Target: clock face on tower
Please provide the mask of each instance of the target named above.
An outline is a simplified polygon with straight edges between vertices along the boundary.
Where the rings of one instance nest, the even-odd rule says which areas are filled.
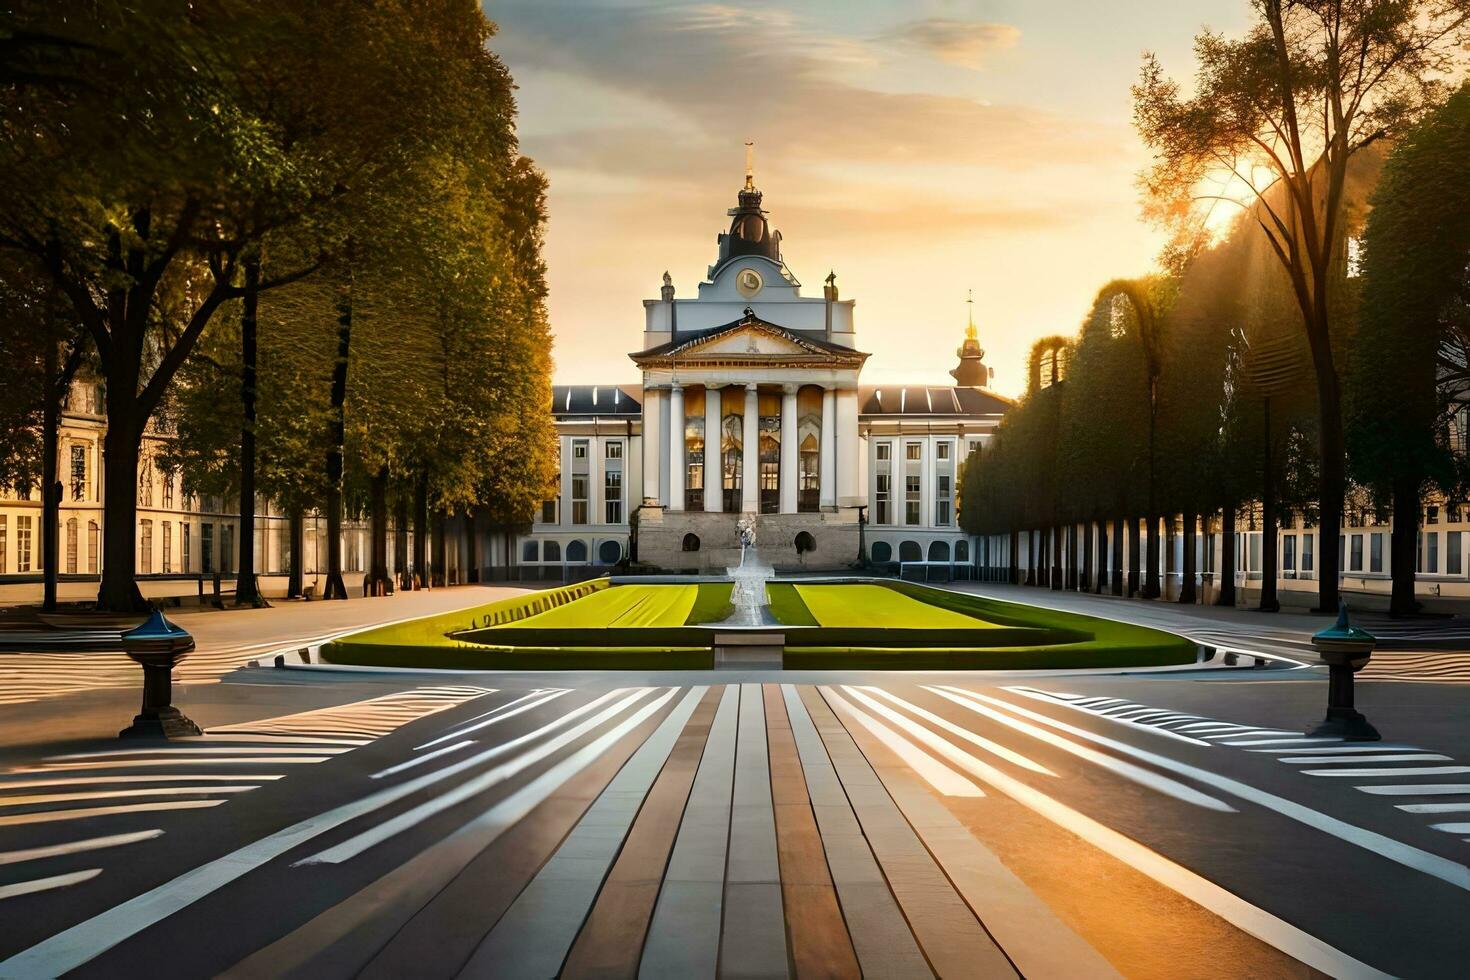
[[[740,271],[737,276],[736,285],[738,292],[746,298],[754,297],[763,288],[763,279],[758,271],[747,268]]]

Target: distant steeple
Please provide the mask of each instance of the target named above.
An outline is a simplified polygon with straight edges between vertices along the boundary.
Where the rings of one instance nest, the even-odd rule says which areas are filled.
[[[987,387],[989,380],[989,370],[983,362],[985,352],[980,346],[978,340],[978,332],[973,320],[973,299],[972,290],[967,293],[968,320],[963,345],[956,351],[960,363],[950,373],[955,379],[957,386],[968,387]]]

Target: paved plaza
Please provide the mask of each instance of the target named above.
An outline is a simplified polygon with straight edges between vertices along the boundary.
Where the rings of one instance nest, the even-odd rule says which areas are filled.
[[[1304,739],[1325,704],[1325,675],[1301,651],[1312,617],[1272,619],[975,585],[970,588],[1235,638],[1229,648],[1272,655],[1266,663],[1138,673],[578,672],[539,674],[334,670],[303,664],[247,666],[353,626],[485,602],[507,593],[475,587],[357,602],[180,615],[202,640],[174,699],[207,733],[165,744],[117,741],[136,704],[135,678],[104,654],[58,666],[51,655],[0,654],[5,694],[36,671],[69,673],[74,683],[13,700],[0,720],[0,976],[179,976],[977,976],[1455,976],[1463,965],[1462,924],[1470,914],[1470,744],[1457,677],[1380,676],[1359,684],[1359,704],[1386,739],[1370,745]]]

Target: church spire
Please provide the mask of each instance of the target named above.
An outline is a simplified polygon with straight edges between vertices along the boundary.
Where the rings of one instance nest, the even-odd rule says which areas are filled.
[[[754,146],[753,141],[747,140],[744,145],[746,154],[744,191],[755,191],[753,179],[753,168]]]
[[[966,387],[987,387],[991,373],[983,361],[986,352],[980,347],[978,340],[978,331],[973,320],[973,294],[970,290],[967,295],[968,320],[963,344],[956,351],[960,363],[949,373],[955,378],[957,386]]]

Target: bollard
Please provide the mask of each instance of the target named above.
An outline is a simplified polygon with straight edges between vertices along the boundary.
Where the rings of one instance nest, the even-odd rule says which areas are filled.
[[[1307,734],[1311,737],[1331,737],[1354,741],[1380,741],[1381,735],[1354,706],[1353,674],[1367,664],[1377,640],[1369,633],[1350,624],[1346,602],[1340,599],[1339,615],[1334,626],[1316,633],[1311,641],[1318,654],[1329,667],[1328,707],[1324,721]]]
[[[185,630],[169,622],[156,608],[144,623],[122,634],[123,651],[142,667],[144,672],[144,686],[141,710],[130,727],[119,732],[121,738],[141,737],[168,738],[202,735],[201,729],[171,704],[171,670],[196,647],[192,636]]]

